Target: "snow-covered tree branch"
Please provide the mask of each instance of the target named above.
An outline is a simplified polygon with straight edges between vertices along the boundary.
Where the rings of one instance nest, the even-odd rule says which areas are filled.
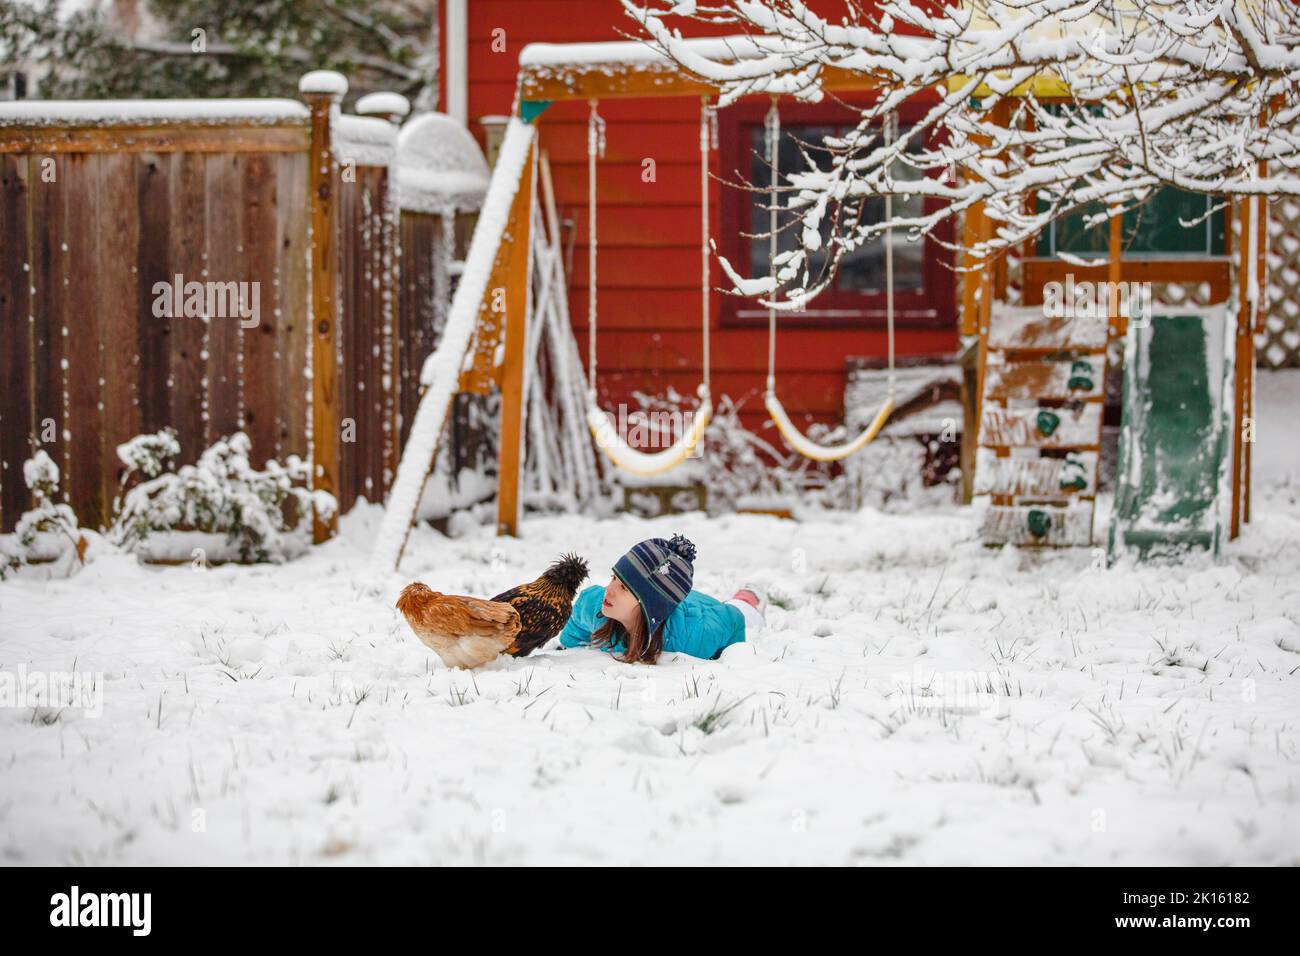
[[[1300,6],[1290,0],[978,0],[954,6],[893,0],[867,10],[858,0],[845,0],[845,16],[837,23],[818,16],[801,0],[622,0],[652,45],[682,69],[721,88],[721,106],[763,92],[812,102],[835,95],[830,78],[847,73],[867,78],[879,92],[846,135],[827,141],[821,163],[807,156],[805,168],[783,172],[780,202],[805,237],[821,235],[830,222],[827,248],[814,258],[806,242],[778,257],[775,278],[745,281],[744,293],[777,296],[777,308],[796,309],[830,283],[841,258],[890,227],[933,236],[936,225],[979,204],[994,223],[993,235],[967,248],[979,260],[1034,237],[1055,218],[1080,212],[1095,223],[1143,204],[1165,186],[1226,200],[1244,196],[1300,195]],[[866,222],[861,213],[864,198],[885,194],[926,197],[925,212]],[[737,38],[724,59],[688,40],[703,24],[733,26]],[[881,137],[883,120],[906,103],[925,103],[921,116],[890,144]]]

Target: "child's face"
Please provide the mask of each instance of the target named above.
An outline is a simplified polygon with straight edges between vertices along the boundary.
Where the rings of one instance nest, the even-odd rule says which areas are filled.
[[[618,621],[625,624],[641,613],[639,603],[633,593],[629,591],[617,575],[613,575],[605,590],[602,611],[605,617]]]

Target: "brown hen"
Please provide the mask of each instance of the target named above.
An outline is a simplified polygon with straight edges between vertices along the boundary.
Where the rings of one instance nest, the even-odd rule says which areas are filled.
[[[521,629],[520,615],[510,604],[460,595],[442,594],[417,581],[404,588],[395,604],[418,638],[438,655],[448,667],[475,668],[492,661],[503,651],[512,646]]]

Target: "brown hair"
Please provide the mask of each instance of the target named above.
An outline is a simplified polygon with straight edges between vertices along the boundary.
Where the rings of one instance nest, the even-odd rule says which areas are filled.
[[[592,634],[591,642],[593,646],[603,648],[616,644],[621,638],[626,645],[622,658],[625,662],[634,663],[639,662],[655,664],[663,648],[663,624],[647,639],[644,615],[638,612],[633,629],[627,629],[613,619],[607,619],[605,623]]]

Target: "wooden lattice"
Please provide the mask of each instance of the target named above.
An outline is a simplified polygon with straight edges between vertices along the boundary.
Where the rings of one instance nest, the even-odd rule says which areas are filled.
[[[1258,364],[1268,368],[1300,367],[1300,200],[1282,199],[1269,204],[1269,239],[1268,258],[1269,284],[1265,330],[1256,337]]]

